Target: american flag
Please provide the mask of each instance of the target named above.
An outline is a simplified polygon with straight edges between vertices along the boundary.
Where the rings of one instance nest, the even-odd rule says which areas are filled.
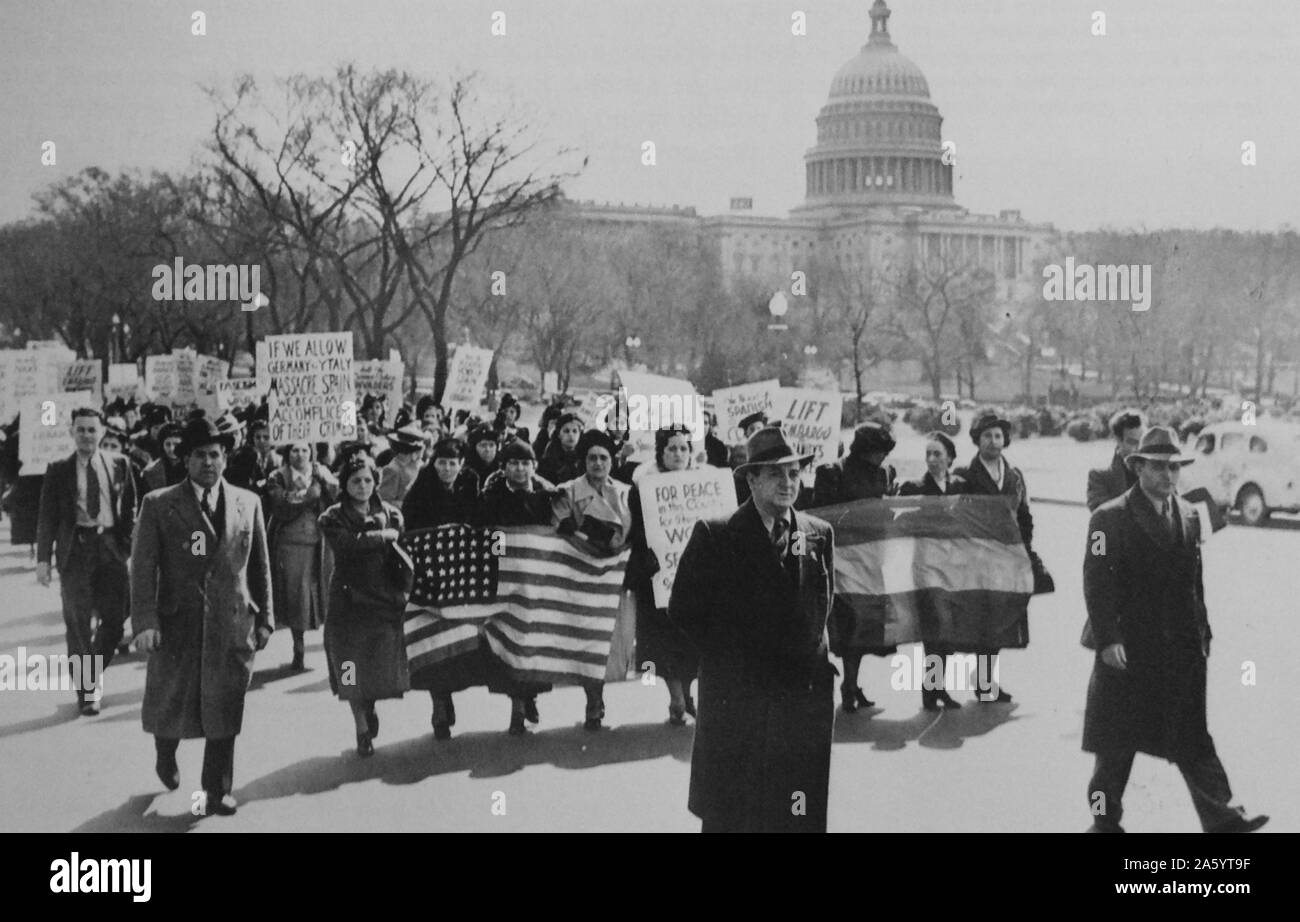
[[[603,679],[619,606],[628,550],[609,556],[596,556],[583,541],[540,526],[475,527],[461,524],[448,524],[406,533],[401,542],[415,563],[415,580],[405,616],[406,650],[411,671],[474,655],[484,638],[490,651],[516,680],[559,684]]]

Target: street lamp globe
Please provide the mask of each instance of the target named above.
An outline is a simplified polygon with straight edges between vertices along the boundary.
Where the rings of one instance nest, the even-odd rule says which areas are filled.
[[[788,300],[783,291],[777,290],[770,300],[768,306],[769,312],[774,319],[778,321],[787,313],[789,307]]]

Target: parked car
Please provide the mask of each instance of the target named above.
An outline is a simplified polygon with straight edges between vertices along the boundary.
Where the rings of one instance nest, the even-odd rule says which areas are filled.
[[[1204,486],[1221,509],[1239,511],[1245,525],[1262,525],[1273,512],[1300,512],[1300,424],[1261,419],[1255,426],[1239,422],[1216,422],[1205,426],[1197,435],[1191,453],[1197,460],[1183,471],[1180,492]]]

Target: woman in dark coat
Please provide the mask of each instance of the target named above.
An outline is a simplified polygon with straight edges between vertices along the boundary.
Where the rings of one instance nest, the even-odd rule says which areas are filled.
[[[507,392],[502,396],[492,428],[497,432],[498,441],[502,447],[517,438],[527,443],[532,442],[528,428],[517,425],[522,409],[517,399]]]
[[[898,490],[898,496],[943,496],[960,495],[967,492],[967,485],[961,477],[951,474],[949,469],[956,458],[955,444],[943,432],[934,431],[926,435],[925,447],[927,471],[920,479],[902,483]],[[927,641],[922,646],[922,654],[925,659],[926,667],[922,690],[923,707],[927,710],[958,709],[962,706],[950,696],[944,687],[948,656],[956,651],[948,647]],[[937,658],[937,688],[928,687],[933,680],[927,653]],[[933,619],[922,617],[922,626],[935,623]]]
[[[272,564],[275,609],[278,623],[289,626],[293,640],[293,658],[290,668],[297,672],[305,669],[305,632],[321,626],[325,620],[326,580],[327,574],[324,540],[317,523],[321,514],[337,500],[339,489],[337,481],[327,468],[312,461],[313,446],[304,441],[284,447],[281,451],[287,462],[267,479],[266,506],[269,512],[268,534]]]
[[[485,424],[471,429],[467,435],[465,460],[467,469],[476,475],[480,491],[485,487],[489,476],[501,469],[502,463],[498,456],[500,448],[495,430]]]
[[[376,496],[378,473],[374,460],[367,454],[355,454],[343,466],[340,478],[346,496],[320,516],[319,525],[335,556],[324,636],[332,692],[349,703],[355,720],[358,755],[374,755],[373,741],[380,729],[374,703],[379,698],[400,698],[409,687],[403,625],[406,594],[390,577],[387,557],[403,530],[402,513]]]
[[[866,499],[878,499],[895,493],[895,470],[883,461],[896,445],[888,423],[869,421],[858,426],[846,457],[817,468],[813,491],[812,508]],[[837,596],[834,602],[828,624],[831,653],[842,658],[844,671],[841,689],[843,711],[852,713],[863,707],[873,707],[874,702],[866,698],[857,683],[862,656],[869,654],[884,657],[897,653],[896,645],[882,646],[880,625],[887,620],[887,612],[872,611],[858,612]],[[888,599],[882,599],[880,605],[888,604]]]
[[[20,418],[15,418],[12,424],[5,428],[4,457],[6,490],[4,511],[10,518],[11,544],[32,546],[34,552],[39,514],[40,498],[44,478],[43,474],[23,475],[21,471],[22,465],[19,459],[19,430]]]
[[[565,413],[558,418],[556,425],[556,435],[548,443],[538,466],[538,475],[556,486],[584,476],[585,472],[585,465],[577,450],[578,443],[585,429],[579,416],[572,413]]]
[[[636,647],[638,671],[644,671],[650,663],[656,676],[665,680],[669,693],[669,723],[675,726],[685,725],[685,714],[696,717],[696,708],[690,690],[699,670],[699,653],[682,631],[668,619],[667,608],[656,608],[652,580],[661,565],[646,541],[644,521],[639,488],[635,483],[628,498],[633,523],[629,541],[631,553],[625,574],[625,586],[632,591],[636,605]],[[688,469],[692,456],[690,430],[683,426],[668,426],[655,433],[655,467],[638,469],[637,481],[656,472],[668,472]]]
[[[464,449],[458,440],[447,436],[435,444],[431,461],[422,471],[404,500],[402,511],[408,532],[454,523],[471,524],[477,522],[479,486],[477,476],[463,464]],[[410,679],[412,689],[424,689],[430,693],[433,709],[431,721],[436,740],[450,738],[450,727],[455,725],[455,711],[451,693],[485,683],[486,679],[480,662],[457,665],[435,664],[412,673]]]

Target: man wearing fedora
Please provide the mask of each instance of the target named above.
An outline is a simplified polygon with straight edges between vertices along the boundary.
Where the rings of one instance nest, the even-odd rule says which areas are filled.
[[[670,618],[700,650],[699,699],[688,808],[703,821],[703,832],[822,832],[826,830],[835,670],[828,658],[826,624],[834,592],[833,531],[828,523],[793,508],[800,487],[800,472],[813,456],[796,454],[779,428],[767,426],[748,438],[748,461],[741,467],[752,497],[731,515],[697,522],[678,567],[668,610]]]
[[[132,615],[136,648],[150,653],[142,712],[143,729],[155,736],[158,777],[171,791],[180,786],[176,756],[179,740],[202,737],[206,740],[201,781],[206,814],[232,815],[236,809],[232,788],[234,741],[241,728],[245,694],[251,680],[254,652],[265,647],[273,628],[270,563],[261,503],[257,494],[230,485],[222,479],[230,442],[213,421],[201,417],[186,423],[179,452],[186,466],[186,480],[145,496],[135,531],[131,572]]]
[[[1029,507],[1029,498],[1023,474],[1006,460],[1002,450],[1011,442],[1011,423],[992,410],[978,413],[972,424],[969,435],[979,450],[968,465],[955,471],[955,475],[966,481],[968,495],[1001,495],[1011,498],[1024,546],[1035,566],[1035,581],[1037,586],[1039,565],[1032,549],[1033,520]],[[983,703],[1009,703],[1012,696],[994,682],[993,677],[999,673],[996,666],[1000,646],[987,645],[973,651],[977,654],[976,683],[976,699]],[[1012,646],[1023,647],[1028,643],[1028,622],[1023,618],[1012,632]]]
[[[1088,619],[1081,643],[1096,652],[1087,698],[1082,747],[1097,757],[1088,795],[1096,832],[1121,832],[1122,798],[1137,751],[1173,761],[1184,777],[1205,832],[1250,832],[1265,824],[1267,816],[1247,817],[1243,809],[1229,805],[1233,795],[1206,724],[1207,661],[1211,636],[1204,599],[1200,550],[1201,524],[1193,506],[1176,496],[1180,470],[1195,459],[1183,457],[1176,434],[1169,428],[1152,427],[1126,459],[1138,481],[1123,495],[1100,506],[1091,516],[1083,572]]]

